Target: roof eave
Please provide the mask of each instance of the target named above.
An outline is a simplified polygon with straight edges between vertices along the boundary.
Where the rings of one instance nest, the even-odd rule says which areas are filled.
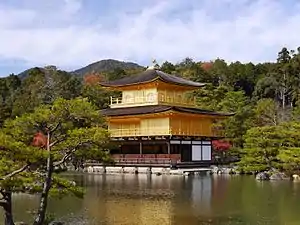
[[[172,84],[184,87],[189,87],[194,89],[199,88],[206,86],[206,84],[196,85],[192,85],[184,84],[173,82],[167,81],[158,77],[155,79],[151,80],[142,82],[127,84],[121,84],[123,85],[117,84],[118,85],[111,84],[99,83],[101,86],[111,88],[116,88],[127,87],[141,84],[145,84],[153,82],[157,80],[160,80],[164,82],[165,83]]]

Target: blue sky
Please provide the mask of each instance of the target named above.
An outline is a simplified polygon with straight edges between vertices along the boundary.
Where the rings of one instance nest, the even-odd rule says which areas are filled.
[[[5,76],[11,73],[18,73],[30,67],[37,66],[55,65],[64,70],[72,70],[102,59],[111,58],[126,61],[133,61],[143,65],[149,65],[154,57],[159,63],[167,60],[175,63],[188,56],[196,60],[213,60],[219,57],[229,62],[238,60],[244,62],[275,61],[277,52],[284,46],[295,49],[300,45],[300,1],[296,0],[176,0],[44,0],[6,0],[0,2],[0,76]]]

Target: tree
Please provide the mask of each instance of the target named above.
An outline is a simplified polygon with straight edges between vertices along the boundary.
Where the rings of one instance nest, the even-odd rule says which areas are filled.
[[[255,124],[258,126],[274,126],[278,125],[281,119],[280,116],[280,108],[277,102],[276,102],[272,99],[260,99],[257,103],[255,110]]]
[[[174,73],[174,72],[176,69],[176,67],[171,63],[167,61],[166,61],[160,66],[160,70],[166,73],[170,74]]]
[[[38,146],[45,150],[41,151],[46,155],[46,159],[41,161],[37,166],[36,172],[43,182],[41,185],[41,193],[39,206],[35,220],[34,225],[40,225],[44,224],[49,193],[52,187],[56,191],[64,193],[66,189],[77,195],[78,193],[77,189],[68,181],[56,176],[57,169],[66,163],[71,161],[75,157],[91,158],[97,160],[104,160],[107,156],[107,143],[109,139],[104,120],[94,106],[85,99],[81,98],[77,98],[72,100],[67,100],[60,98],[54,101],[53,105],[44,105],[37,108],[31,113],[23,115],[15,119],[6,122],[4,128],[5,133],[9,136],[14,143],[21,143],[26,146],[31,146],[33,139],[38,132],[41,138],[38,142]]]
[[[292,172],[300,169],[300,159],[299,161],[300,153],[300,124],[297,122],[289,122],[274,126],[270,126],[258,127],[250,129],[247,133],[245,137],[245,147],[243,150],[243,155],[239,164],[241,168],[245,171],[263,171],[268,170],[273,168],[286,171],[284,172]]]
[[[222,101],[220,101],[217,107],[217,110],[225,112],[234,113],[234,115],[230,117],[226,120],[222,122],[224,132],[224,136],[232,143],[233,148],[242,149],[244,142],[244,136],[249,128],[252,126],[254,113],[253,108],[249,99],[245,95],[243,91],[239,91],[235,92],[234,91],[230,91],[225,94]]]
[[[1,127],[5,119],[9,118],[12,116],[12,112],[13,104],[16,99],[16,93],[20,87],[21,86],[21,82],[18,76],[11,74],[11,75],[5,78],[0,78],[0,127]]]
[[[114,70],[107,73],[107,80],[111,81],[114,80],[120,79],[126,77],[127,74],[125,70],[120,68],[118,68],[114,69]]]
[[[11,196],[13,192],[22,192],[33,193],[38,190],[37,183],[36,183],[39,179],[35,173],[30,173],[29,170],[33,170],[36,165],[45,158],[44,152],[37,148],[33,146],[28,145],[21,141],[17,141],[11,136],[6,134],[3,129],[0,132],[0,197],[0,205],[4,211],[5,220],[5,225],[13,225],[14,223],[13,219],[12,206]]]
[[[254,89],[254,96],[258,99],[265,98],[269,98],[280,101],[279,100],[279,84],[277,80],[275,79],[274,74],[267,74],[267,76],[260,78],[257,82]]]
[[[209,72],[212,78],[213,81],[214,79],[214,84],[219,86],[223,85],[227,86],[230,82],[229,83],[229,79],[232,74],[229,73],[227,62],[226,64],[225,60],[217,58],[213,63],[213,65]]]
[[[259,171],[263,171],[268,170],[272,168],[278,168],[279,162],[277,157],[280,148],[282,144],[282,136],[280,132],[280,128],[276,126],[266,126],[264,127],[260,127],[252,128],[248,130],[245,136],[245,142],[244,146],[243,153],[241,160],[238,164],[243,171],[248,172]]]
[[[87,99],[99,109],[107,108],[109,106],[110,102],[110,96],[115,96],[119,94],[120,93],[116,92],[110,91],[100,86],[99,84],[103,78],[101,75],[97,74],[89,74],[84,77],[84,83],[82,87],[81,93],[82,97],[86,97]]]
[[[285,109],[286,105],[291,102],[292,83],[291,83],[293,75],[292,72],[291,62],[291,58],[290,51],[286,48],[285,47],[278,53],[277,64],[277,75],[276,77],[278,82],[280,86],[279,87],[280,99],[282,103],[282,108]]]
[[[284,170],[290,172],[299,171],[300,167],[300,123],[298,122],[288,122],[290,123],[285,123],[280,126],[282,135],[283,142],[282,145],[279,150],[277,158],[279,159]]]
[[[15,94],[15,100],[13,104],[12,116],[19,116],[24,113],[31,112],[37,107],[43,104],[52,104],[57,98],[61,97],[67,99],[71,99],[79,96],[81,89],[81,83],[78,78],[74,77],[70,74],[64,71],[58,70],[54,66],[49,66],[44,68],[35,68],[31,69],[26,77],[23,81],[19,89]]]
[[[177,65],[176,72],[182,76],[183,77],[189,79],[193,81],[200,82],[208,82],[213,83],[213,81],[209,74],[206,70],[202,68],[202,65],[203,64],[194,62],[191,58],[187,58],[185,59]]]
[[[224,95],[226,95],[226,93],[230,91],[230,88],[225,86],[220,86],[216,87],[211,84],[207,84],[206,86],[194,92],[193,94],[196,98],[197,105],[199,108],[211,110],[220,110],[219,103],[224,99]]]

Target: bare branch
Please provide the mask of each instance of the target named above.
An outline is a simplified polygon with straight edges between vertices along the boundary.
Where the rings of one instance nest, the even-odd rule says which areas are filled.
[[[0,182],[2,180],[4,180],[8,179],[24,171],[28,168],[29,168],[29,164],[27,164],[25,165],[19,169],[12,172],[8,174],[3,177],[0,178]]]
[[[79,148],[80,147],[86,144],[91,143],[91,141],[87,141],[85,142],[81,142],[77,144],[74,148],[66,152],[61,160],[53,163],[54,166],[58,166],[64,163],[72,154],[76,152]]]
[[[65,154],[61,160],[56,162],[52,165],[57,166],[58,166],[64,163],[77,149],[78,148],[75,148],[71,150],[66,153]]]
[[[52,142],[49,146],[50,148],[59,143],[67,139],[63,138],[62,139],[56,140]]]

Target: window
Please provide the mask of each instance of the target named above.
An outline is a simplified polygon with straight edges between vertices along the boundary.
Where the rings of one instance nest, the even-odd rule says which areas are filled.
[[[203,145],[202,148],[202,159],[205,160],[211,160],[211,145]]]
[[[202,158],[201,145],[192,145],[192,161],[198,161],[202,160]]]
[[[147,102],[154,102],[155,101],[155,97],[154,93],[148,93],[147,96]]]

